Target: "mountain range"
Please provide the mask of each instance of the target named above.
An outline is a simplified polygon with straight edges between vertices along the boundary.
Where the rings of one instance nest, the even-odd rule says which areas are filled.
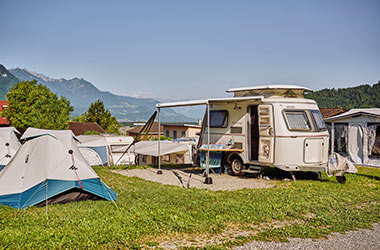
[[[78,116],[87,111],[90,104],[98,99],[102,100],[106,108],[120,121],[146,121],[156,110],[155,105],[159,102],[151,98],[139,98],[127,96],[116,95],[106,91],[101,91],[91,83],[82,78],[63,79],[65,78],[55,79],[40,73],[37,73],[27,69],[15,68],[7,70],[4,66],[0,64],[0,99],[5,100],[6,95],[13,86],[15,84],[20,81],[26,81],[35,80],[39,83],[44,85],[59,96],[64,96],[69,100],[74,108],[73,117]],[[161,112],[161,119],[165,122],[194,122],[196,119],[178,113],[171,109],[163,109]]]
[[[14,85],[20,81],[18,78],[17,78],[7,70],[4,66],[0,64],[0,100],[4,100],[6,99],[6,95]]]

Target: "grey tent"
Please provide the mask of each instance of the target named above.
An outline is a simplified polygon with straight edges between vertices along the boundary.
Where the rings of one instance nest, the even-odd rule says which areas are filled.
[[[370,108],[366,109],[353,109],[345,113],[334,116],[326,119],[326,124],[330,125],[331,129],[331,145],[335,152],[337,152],[345,157],[357,165],[362,165],[380,167],[380,108]]]
[[[72,201],[91,199],[103,199],[115,201],[118,195],[101,181],[96,173],[88,164],[81,154],[74,140],[74,134],[69,130],[48,130],[29,128],[21,138],[24,142],[16,154],[0,174],[0,204],[22,209],[35,205],[44,205],[56,203],[64,203]]]

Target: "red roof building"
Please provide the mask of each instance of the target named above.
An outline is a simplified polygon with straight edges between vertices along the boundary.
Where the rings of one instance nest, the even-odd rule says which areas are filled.
[[[1,111],[6,108],[8,107],[8,102],[6,101],[0,101],[0,126],[9,126],[9,122],[6,120],[7,119],[1,116]]]
[[[320,112],[321,112],[324,119],[337,115],[347,112],[347,110],[343,108],[320,108]]]
[[[100,133],[100,134],[105,133],[107,132],[95,122],[69,122],[69,129],[73,131],[73,132],[76,136],[80,135],[84,135],[86,132],[93,131]]]

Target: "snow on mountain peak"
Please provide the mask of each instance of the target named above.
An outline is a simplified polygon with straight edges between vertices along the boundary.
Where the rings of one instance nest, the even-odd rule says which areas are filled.
[[[23,70],[32,75],[41,79],[46,82],[52,82],[56,81],[56,79],[49,77],[41,73],[36,72],[29,70],[25,68]]]

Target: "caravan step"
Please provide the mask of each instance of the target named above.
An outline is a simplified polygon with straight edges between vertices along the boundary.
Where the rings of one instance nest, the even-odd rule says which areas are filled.
[[[241,171],[245,173],[250,173],[254,174],[256,173],[260,173],[262,169],[262,167],[257,165],[249,165],[248,164],[247,169]]]
[[[258,171],[262,170],[262,166],[256,165],[248,165],[247,169],[251,170],[255,170]]]
[[[247,170],[242,170],[243,173],[251,173],[252,174],[261,173],[261,171],[260,170],[256,170],[246,169]]]

